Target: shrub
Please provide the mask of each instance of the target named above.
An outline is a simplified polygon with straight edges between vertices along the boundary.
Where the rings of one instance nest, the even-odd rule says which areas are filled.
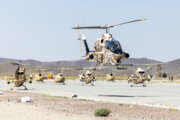
[[[101,116],[99,117],[104,116],[108,116],[111,112],[111,110],[107,108],[99,108],[95,110],[94,113],[95,116]]]
[[[124,105],[121,103],[117,105],[122,106]]]

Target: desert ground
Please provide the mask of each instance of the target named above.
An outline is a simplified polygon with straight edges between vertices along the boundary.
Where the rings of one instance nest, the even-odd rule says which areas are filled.
[[[7,85],[5,81],[1,80],[0,82],[1,86],[0,90],[4,93],[0,95],[0,99],[1,113],[0,111],[1,120],[11,120],[18,117],[18,120],[26,120],[30,119],[47,120],[55,119],[68,120],[91,120],[95,119],[100,120],[180,120],[180,110],[179,112],[180,104],[180,97],[178,93],[180,92],[180,84],[173,83],[169,84],[147,84],[147,87],[142,87],[139,85],[134,87],[130,87],[126,82],[122,82],[116,81],[117,82],[95,81],[94,84],[95,86],[86,85],[81,87],[81,82],[74,80],[70,80],[66,81],[66,85],[57,84],[52,80],[47,80],[43,83],[39,82],[40,83],[34,82],[32,84],[26,83],[29,90],[25,91],[23,87],[15,88],[13,92],[9,90],[13,84]],[[102,107],[106,107],[111,109],[111,114],[107,117],[94,117],[94,109]],[[30,103],[20,103],[20,97],[28,96],[32,98],[34,102]],[[75,94],[78,96],[74,98],[71,97]]]

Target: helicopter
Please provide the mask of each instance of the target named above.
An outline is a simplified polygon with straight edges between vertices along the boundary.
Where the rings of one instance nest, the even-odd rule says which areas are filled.
[[[132,84],[130,86],[131,87],[135,86],[133,84],[142,84],[143,87],[146,87],[146,84],[143,82],[148,81],[150,81],[150,79],[149,75],[147,75],[148,71],[148,69],[146,73],[142,68],[137,68],[135,71],[135,75],[136,76],[132,75],[128,78],[128,83]]]
[[[122,48],[119,41],[114,39],[112,35],[109,32],[110,29],[116,26],[122,25],[135,22],[147,20],[145,19],[137,19],[139,20],[135,20],[122,23],[118,24],[109,25],[101,26],[88,26],[80,27],[79,25],[76,27],[72,27],[72,29],[78,29],[79,38],[77,38],[81,41],[79,42],[83,41],[84,43],[85,49],[86,51],[85,60],[90,61],[88,60],[93,60],[97,62],[97,64],[94,69],[99,66],[100,70],[104,64],[109,64],[115,66],[123,66],[122,61],[123,59],[127,59],[130,56],[128,52],[122,50]],[[94,43],[94,51],[90,51],[87,43],[87,39],[84,35],[80,33],[80,29],[102,29],[106,30],[106,33],[102,34],[101,38],[97,38]]]
[[[35,75],[35,81],[38,82],[44,82],[45,77],[44,76],[41,72],[41,69],[39,69],[38,72],[39,73]]]
[[[63,83],[61,84],[65,85],[65,78],[63,74],[63,70],[62,72],[55,76],[55,83]]]
[[[116,82],[114,81],[115,79],[115,75],[112,73],[110,73],[106,75],[106,79],[107,81],[111,81]]]
[[[17,67],[16,71],[15,72],[15,79],[13,80],[7,79],[9,78],[5,79],[9,82],[6,83],[10,84],[11,81],[12,83],[13,81],[14,85],[10,90],[13,90],[15,86],[16,87],[20,87],[22,86],[26,89],[24,90],[27,90],[27,87],[23,84],[26,82],[32,83],[32,80],[30,79],[27,80],[26,77],[26,73],[25,75],[26,69],[26,67],[22,68],[20,66],[22,65],[20,63],[8,62],[10,64],[18,66]]]
[[[88,84],[91,83],[91,86],[94,86],[93,82],[94,82],[96,78],[94,77],[93,72],[92,72],[88,70],[89,71],[84,72],[86,73],[80,74],[78,79],[82,82],[83,82],[82,86],[84,86],[84,84]]]

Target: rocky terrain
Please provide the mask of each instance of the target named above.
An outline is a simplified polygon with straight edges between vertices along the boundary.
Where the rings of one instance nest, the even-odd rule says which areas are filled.
[[[81,119],[86,120],[180,120],[180,111],[179,111],[175,109],[168,109],[156,108],[140,106],[136,105],[115,103],[90,101],[85,99],[70,98],[46,95],[47,94],[37,94],[24,92],[20,92],[4,91],[3,95],[0,95],[0,103],[1,109],[2,111],[0,112],[1,120],[11,120],[15,118],[18,118],[18,120],[30,120],[34,119],[43,120],[48,120],[52,119],[57,120],[59,119],[64,120],[77,120]],[[110,115],[107,117],[95,117],[94,114],[94,110],[97,108],[103,108],[101,107],[106,107],[110,109],[112,111]],[[22,103],[19,101],[21,97],[25,97],[23,96],[28,96],[32,98],[34,102],[30,103]]]

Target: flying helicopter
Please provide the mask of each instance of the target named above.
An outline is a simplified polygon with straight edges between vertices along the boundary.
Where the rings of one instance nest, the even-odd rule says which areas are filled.
[[[10,84],[12,81],[14,84],[14,86],[10,89],[13,90],[15,86],[16,87],[20,87],[22,86],[26,89],[24,90],[27,90],[27,87],[23,84],[26,82],[32,83],[32,80],[31,79],[27,79],[26,76],[25,71],[26,73],[26,67],[21,68],[20,66],[23,64],[11,62],[7,62],[10,64],[18,66],[17,67],[16,71],[15,72],[15,76],[14,80],[6,79],[8,82],[6,83]]]
[[[128,79],[128,83],[132,84],[129,86],[132,87],[136,84],[142,84],[143,87],[146,87],[146,84],[143,82],[148,81],[150,81],[150,78],[148,74],[148,70],[146,71],[141,68],[137,68],[135,71],[135,75],[131,75]]]
[[[72,27],[72,29],[78,29],[79,38],[80,42],[83,41],[84,43],[85,49],[86,51],[85,60],[90,61],[88,60],[93,60],[97,62],[97,64],[94,69],[99,66],[100,70],[104,64],[109,64],[115,66],[123,66],[122,64],[122,60],[128,58],[130,56],[128,52],[122,50],[122,48],[119,41],[114,39],[112,35],[109,32],[110,29],[116,26],[122,25],[135,22],[147,20],[145,19],[137,19],[139,20],[135,20],[122,23],[118,24],[109,25],[101,26],[88,26],[80,27],[79,25],[76,27]],[[80,33],[80,29],[102,29],[106,30],[106,33],[102,34],[101,38],[97,38],[94,43],[94,51],[90,51],[89,47],[87,43],[87,39],[84,35]]]
[[[83,81],[82,86],[84,86],[84,84],[88,84],[91,83],[91,86],[94,86],[93,82],[94,82],[96,78],[94,77],[93,72],[92,72],[88,70],[84,73],[80,74],[78,79],[79,79],[82,83]]]

